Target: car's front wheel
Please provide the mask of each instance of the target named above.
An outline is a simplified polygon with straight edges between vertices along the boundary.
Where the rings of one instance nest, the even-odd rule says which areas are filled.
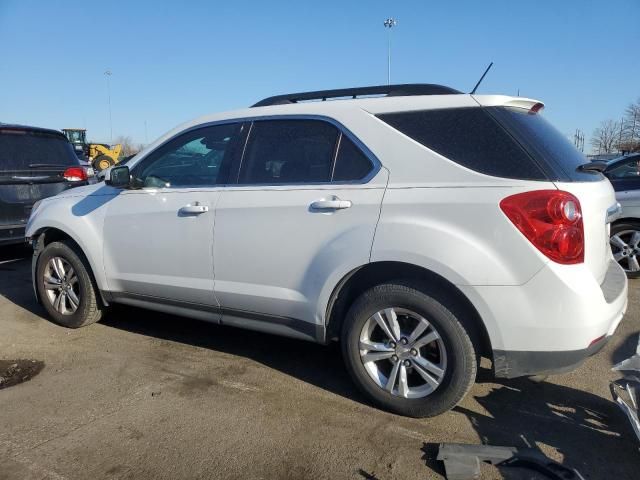
[[[446,296],[425,293],[429,290],[413,284],[400,281],[379,285],[362,294],[352,305],[343,325],[342,348],[347,368],[357,386],[378,406],[398,414],[414,417],[428,417],[440,414],[452,408],[464,397],[475,381],[477,362],[475,350],[468,334],[460,322],[447,306]]]
[[[88,264],[83,254],[74,243],[68,241],[50,242],[39,255],[36,270],[36,287],[38,291],[40,300],[50,316],[56,323],[71,328],[78,328],[99,321],[102,315],[102,310],[98,301],[95,288],[89,270]]]
[[[610,240],[612,251],[616,260],[622,267],[629,278],[640,278],[640,222],[628,221],[624,221],[613,225],[612,224]]]

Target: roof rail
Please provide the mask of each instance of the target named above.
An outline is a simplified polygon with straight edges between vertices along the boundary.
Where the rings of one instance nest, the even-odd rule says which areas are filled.
[[[269,97],[262,100],[251,106],[256,107],[289,104],[297,103],[301,101],[318,100],[324,101],[331,98],[335,98],[350,97],[354,99],[360,96],[380,95],[393,96],[439,95],[450,94],[460,94],[461,92],[450,87],[434,84],[399,84],[395,85],[388,85],[351,88],[287,94]]]

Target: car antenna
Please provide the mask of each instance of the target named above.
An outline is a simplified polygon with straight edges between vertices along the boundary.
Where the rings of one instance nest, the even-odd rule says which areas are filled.
[[[493,64],[493,62],[491,62],[486,69],[473,89],[470,93],[471,95],[475,94],[476,91],[479,86],[488,72],[491,68]]]

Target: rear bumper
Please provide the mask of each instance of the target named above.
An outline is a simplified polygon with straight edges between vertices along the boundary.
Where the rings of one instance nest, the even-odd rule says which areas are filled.
[[[476,307],[487,328],[494,356],[494,369],[496,376],[509,378],[526,375],[560,373],[575,369],[588,357],[598,352],[615,332],[627,309],[627,279],[621,267],[612,258],[604,279],[600,285],[584,265],[560,265],[550,262],[531,281],[518,286],[460,287]]]
[[[20,224],[18,225],[6,225],[0,226],[0,245],[18,244],[26,242],[25,237],[25,224]]]
[[[493,350],[493,358],[494,372],[496,377],[505,378],[512,378],[531,375],[559,374],[568,372],[576,369],[589,357],[599,352],[609,341],[610,336],[604,336],[585,349],[570,351],[515,351]]]

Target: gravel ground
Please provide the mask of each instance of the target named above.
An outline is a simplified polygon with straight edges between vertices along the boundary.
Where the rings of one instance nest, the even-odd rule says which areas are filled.
[[[617,375],[609,370],[612,364],[632,354],[640,326],[640,281],[630,282],[630,309],[613,339],[601,353],[587,361],[579,370],[537,384],[525,379],[495,383],[484,364],[476,386],[458,408],[435,419],[419,420],[400,417],[372,408],[354,388],[344,369],[337,349],[130,308],[117,308],[100,323],[80,330],[68,330],[50,323],[31,292],[29,251],[7,248],[0,250],[0,358],[7,369],[19,361],[34,361],[26,381],[0,390],[0,479],[58,479],[295,478],[417,479],[443,478],[443,469],[434,459],[439,442],[489,443],[495,445],[536,446],[552,458],[579,469],[586,479],[637,479],[640,457],[633,433],[621,411],[611,402],[607,383]],[[483,466],[483,478],[534,478],[529,474]]]

